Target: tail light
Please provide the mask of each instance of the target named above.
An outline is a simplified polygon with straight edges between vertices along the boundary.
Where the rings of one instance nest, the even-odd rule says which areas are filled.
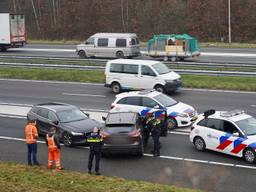
[[[141,136],[140,130],[135,130],[131,132],[127,135],[130,137],[137,137]]]
[[[102,131],[101,134],[102,138],[104,139],[108,137],[109,137],[110,134],[104,131]]]
[[[111,105],[110,109],[113,109],[115,106],[116,105]]]

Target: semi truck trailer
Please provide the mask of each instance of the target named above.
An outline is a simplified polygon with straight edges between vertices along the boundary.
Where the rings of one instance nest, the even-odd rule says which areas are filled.
[[[15,48],[24,46],[24,44],[26,43],[26,39],[25,20],[25,16],[21,14],[14,14],[4,13],[0,13],[0,51],[5,51],[10,48]]]

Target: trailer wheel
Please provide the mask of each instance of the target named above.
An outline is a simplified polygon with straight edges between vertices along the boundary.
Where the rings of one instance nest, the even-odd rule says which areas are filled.
[[[176,57],[171,57],[171,61],[174,62],[177,60]]]

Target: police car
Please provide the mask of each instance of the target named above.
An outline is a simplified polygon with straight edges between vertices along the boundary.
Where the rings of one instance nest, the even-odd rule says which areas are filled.
[[[202,151],[205,149],[213,150],[219,152],[239,157],[243,157],[247,162],[251,163],[255,163],[256,159],[256,119],[240,110],[228,111],[221,111],[209,110],[198,116],[198,120],[194,124],[191,129],[190,140],[194,145],[197,150]]]
[[[116,95],[116,100],[112,103],[110,112],[122,112],[126,111],[135,112],[139,113],[141,116],[145,116],[146,114],[157,110],[159,112],[154,114],[156,117],[163,114],[167,115],[166,122],[167,120],[167,129],[173,129],[178,127],[182,127],[189,126],[197,119],[197,111],[191,106],[181,102],[177,101],[166,95],[157,91],[153,90],[146,90],[144,91],[139,91],[127,92]]]

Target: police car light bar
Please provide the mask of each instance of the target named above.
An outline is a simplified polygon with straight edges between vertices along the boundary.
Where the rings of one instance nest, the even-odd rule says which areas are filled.
[[[215,110],[213,109],[211,109],[204,112],[204,117],[207,118],[208,118],[208,116],[215,114]]]
[[[226,112],[221,113],[220,116],[225,117],[230,117],[242,114],[246,111],[242,110],[237,110],[239,109],[235,110],[234,110]]]

